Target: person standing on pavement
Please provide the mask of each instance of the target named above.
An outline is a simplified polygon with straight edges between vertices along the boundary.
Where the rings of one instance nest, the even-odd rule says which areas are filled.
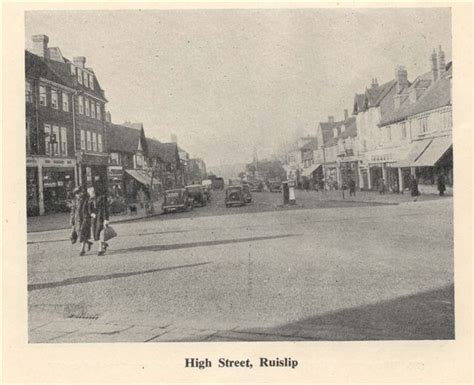
[[[92,190],[91,198],[89,200],[89,210],[91,214],[92,219],[91,223],[92,233],[95,241],[98,241],[99,248],[98,249],[98,256],[104,255],[108,245],[104,240],[104,231],[103,231],[109,222],[109,208],[107,195],[104,190],[99,190],[97,194],[95,193],[95,189]]]
[[[418,184],[415,176],[413,175],[411,175],[410,178],[410,186],[411,196],[414,197],[418,196],[419,194],[418,188]]]
[[[350,196],[355,196],[356,194],[356,184],[353,178],[351,176],[350,178],[348,184]]]
[[[80,256],[85,255],[85,249],[87,245],[90,251],[92,244],[89,240],[91,236],[90,218],[90,214],[88,210],[88,194],[80,185],[73,190],[74,197],[72,201],[70,219],[70,223],[73,229],[77,234],[79,243],[81,244]]]
[[[384,194],[385,192],[385,182],[382,176],[381,178],[380,176],[379,181],[379,192],[380,194]]]
[[[446,184],[444,175],[441,173],[438,178],[437,183],[438,190],[439,192],[439,196],[444,196],[444,193],[446,189]]]

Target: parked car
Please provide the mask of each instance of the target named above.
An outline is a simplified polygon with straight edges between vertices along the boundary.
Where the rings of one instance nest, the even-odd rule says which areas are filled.
[[[251,182],[252,183],[249,183],[251,193],[252,192],[262,192],[264,187],[263,182]]]
[[[270,192],[281,192],[282,190],[281,183],[279,182],[270,182],[269,184],[269,188]]]
[[[194,184],[196,185],[190,185],[185,187],[190,197],[193,199],[194,205],[206,206],[207,204],[207,197],[205,192],[203,186],[199,184]]]
[[[184,188],[177,189],[167,190],[164,193],[164,201],[162,207],[163,212],[166,213],[172,212],[192,210],[194,205],[193,199],[189,196],[188,191]]]
[[[248,203],[252,202],[252,197],[250,187],[248,184],[244,184],[242,185],[243,189],[244,197],[246,203]]]
[[[203,189],[207,202],[210,202],[211,198],[211,188],[213,188],[209,185],[203,185]]]
[[[243,186],[239,185],[234,185],[226,188],[225,193],[225,201],[226,207],[229,207],[233,205],[237,205],[242,206],[246,204],[246,200]]]
[[[223,190],[224,188],[224,179],[221,177],[217,177],[212,180],[212,188],[215,190]]]

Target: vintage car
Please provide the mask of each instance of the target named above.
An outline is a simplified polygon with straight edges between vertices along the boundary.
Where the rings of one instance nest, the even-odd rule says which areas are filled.
[[[194,205],[206,206],[208,201],[206,194],[202,185],[198,184],[194,184],[196,185],[190,185],[185,187],[190,197],[193,199]]]
[[[211,185],[203,185],[203,189],[207,202],[210,202],[211,198],[211,189],[212,189]]]
[[[233,205],[237,205],[242,206],[246,204],[246,195],[244,191],[244,187],[241,185],[234,185],[227,187],[225,191],[225,201],[226,207],[229,207]]]
[[[252,202],[252,197],[250,188],[249,184],[244,184],[242,185],[244,196],[245,202],[248,203]]]
[[[164,193],[164,201],[162,205],[162,209],[164,213],[192,210],[194,205],[193,200],[189,195],[187,190],[184,188],[180,188],[178,189],[166,190]]]
[[[253,182],[249,183],[251,193],[252,192],[262,192],[264,187],[263,183],[260,181],[255,181],[257,182]]]
[[[281,183],[279,182],[270,182],[269,184],[269,188],[270,192],[281,192],[282,190]]]

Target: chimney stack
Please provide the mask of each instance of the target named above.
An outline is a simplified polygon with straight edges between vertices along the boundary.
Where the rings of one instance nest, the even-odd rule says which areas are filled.
[[[49,39],[47,35],[34,35],[33,37],[32,35],[33,47],[33,53],[37,55],[46,59],[49,59],[49,54],[48,45]]]
[[[439,77],[441,78],[444,73],[446,70],[445,54],[443,50],[442,49],[441,45],[439,46],[438,59],[438,65]]]
[[[378,82],[377,78],[373,78],[372,81],[371,87],[374,88],[378,87]]]
[[[334,116],[328,116],[328,123],[334,123]]]
[[[347,109],[344,109],[344,120],[348,120],[349,116],[348,111]]]
[[[407,74],[407,71],[405,67],[400,65],[396,67],[396,78],[398,86],[399,91],[403,88],[409,86]]]
[[[433,52],[431,56],[431,61],[432,73],[433,81],[437,81],[438,77],[438,73],[437,56],[435,50],[433,50]]]
[[[84,68],[85,66],[86,58],[82,56],[78,56],[80,57],[75,57],[73,58],[73,62],[76,66],[80,68]]]

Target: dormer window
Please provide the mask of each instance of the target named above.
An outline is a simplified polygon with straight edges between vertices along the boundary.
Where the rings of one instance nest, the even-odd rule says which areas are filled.
[[[93,90],[94,88],[94,75],[90,74],[89,75],[89,88]]]
[[[81,84],[82,86],[83,82],[83,75],[81,70],[79,68],[77,72],[77,77],[79,84]]]

